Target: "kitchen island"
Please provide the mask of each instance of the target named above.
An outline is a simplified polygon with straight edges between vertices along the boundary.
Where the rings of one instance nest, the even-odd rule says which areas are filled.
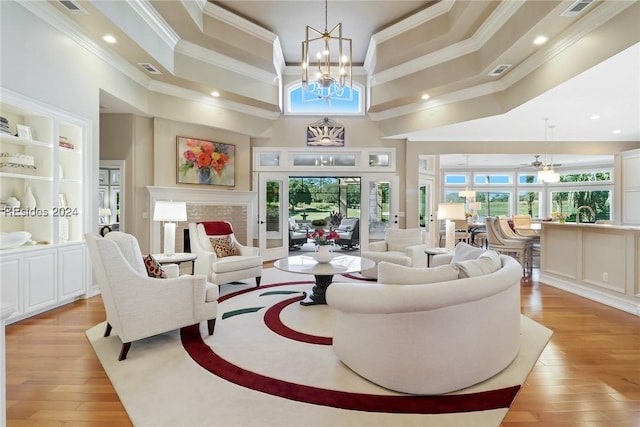
[[[640,316],[640,227],[603,224],[543,222],[541,233],[540,282]]]

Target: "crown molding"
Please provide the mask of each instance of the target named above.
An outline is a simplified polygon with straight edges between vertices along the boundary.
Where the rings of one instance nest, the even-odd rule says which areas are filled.
[[[374,86],[398,79],[406,76],[479,50],[496,33],[525,2],[525,0],[512,0],[514,1],[502,2],[491,15],[475,33],[472,37],[447,47],[380,72],[374,75],[372,83]]]
[[[123,59],[119,56],[112,53],[93,41],[92,36],[88,34],[72,20],[66,16],[53,6],[47,2],[36,1],[30,2],[19,2],[20,5],[51,26],[65,35],[92,54],[143,87],[148,87],[152,79],[139,69]]]
[[[274,80],[278,78],[277,74],[250,65],[227,56],[184,40],[181,40],[176,47],[175,52],[180,53],[205,63],[216,66],[253,79],[269,84],[274,84]]]
[[[377,113],[373,113],[369,112],[368,115],[372,121],[381,121],[436,108],[449,104],[455,103],[488,95],[504,90],[507,87],[500,81],[494,81],[468,88],[463,89],[440,96],[423,103],[411,104],[391,109]]]
[[[127,0],[127,2],[130,6],[145,22],[151,30],[173,50],[180,39],[178,35],[166,21],[159,15],[154,7],[150,4],[148,0]]]
[[[490,94],[489,90],[496,92],[506,90],[569,47],[577,42],[598,27],[633,5],[633,2],[605,2],[563,33],[558,37],[562,42],[554,44],[545,49],[541,49],[529,57],[519,65],[507,73],[504,77],[497,81],[476,86],[448,94],[429,101],[425,104],[412,104],[377,113],[368,113],[373,121],[378,121],[397,117],[444,105]],[[375,75],[375,83],[381,84]]]
[[[401,21],[386,28],[373,35],[373,39],[379,44],[402,34],[442,15],[449,12],[455,4],[456,0],[441,0],[436,4],[414,14]]]
[[[204,13],[213,18],[217,19],[242,31],[260,39],[270,44],[274,42],[276,35],[260,26],[249,21],[237,15],[210,2],[207,2],[204,8]]]
[[[233,111],[259,118],[271,120],[277,120],[282,113],[278,111],[271,111],[227,100],[222,100],[205,95],[199,92],[158,81],[152,80],[147,89],[164,95],[172,96],[189,101],[195,102],[199,104],[204,104],[227,110]]]

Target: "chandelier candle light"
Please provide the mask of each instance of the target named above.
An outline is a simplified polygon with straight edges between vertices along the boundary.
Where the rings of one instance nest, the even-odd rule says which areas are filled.
[[[324,99],[330,102],[332,96],[342,96],[346,85],[352,86],[352,39],[342,37],[342,23],[338,23],[329,32],[327,24],[327,0],[325,0],[325,28],[322,32],[308,25],[306,26],[305,39],[302,43],[302,85],[304,90],[317,98]],[[316,74],[310,79],[310,73]],[[311,58],[312,54],[316,58]]]
[[[446,238],[445,248],[449,250],[453,250],[455,245],[455,220],[465,220],[465,205],[462,203],[441,203],[438,205],[437,220],[446,220],[445,226]]]
[[[153,221],[164,221],[164,252],[165,256],[171,256],[175,255],[175,241],[176,221],[187,221],[186,202],[160,201],[155,202]]]

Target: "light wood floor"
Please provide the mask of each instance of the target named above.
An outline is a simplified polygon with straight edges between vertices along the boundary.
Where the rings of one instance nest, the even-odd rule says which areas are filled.
[[[535,273],[532,281],[522,285],[522,313],[555,331],[553,336],[504,420],[503,426],[579,426],[640,427],[640,318],[537,283]],[[86,299],[6,327],[7,426],[131,426],[126,413],[84,334],[85,330],[104,320],[104,311],[100,297]]]

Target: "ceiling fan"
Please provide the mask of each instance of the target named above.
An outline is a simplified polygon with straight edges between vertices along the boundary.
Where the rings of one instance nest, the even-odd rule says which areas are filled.
[[[520,164],[520,166],[527,167],[532,167],[536,169],[551,168],[555,167],[562,166],[562,164],[556,163],[546,163],[540,160],[540,155],[534,155],[535,160],[529,163],[524,163]]]

